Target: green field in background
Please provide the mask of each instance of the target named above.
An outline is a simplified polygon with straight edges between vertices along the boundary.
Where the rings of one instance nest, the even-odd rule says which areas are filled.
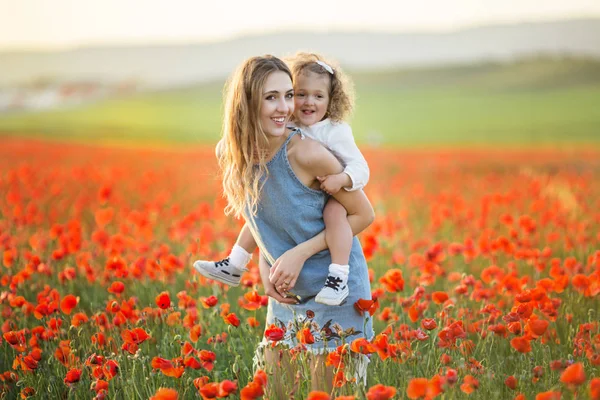
[[[356,110],[351,122],[357,142],[364,144],[424,145],[429,144],[516,144],[585,143],[600,141],[600,61],[576,58],[531,58],[510,63],[487,63],[429,68],[381,71],[369,73],[351,73],[356,85],[357,99]],[[220,137],[223,81],[188,88],[162,92],[143,93],[124,98],[114,98],[75,108],[35,113],[0,114],[0,134],[98,141],[167,141],[181,143],[214,143]]]

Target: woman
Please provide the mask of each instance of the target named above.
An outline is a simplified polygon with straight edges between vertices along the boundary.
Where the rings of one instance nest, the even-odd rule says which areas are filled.
[[[293,348],[296,344],[296,332],[306,326],[310,326],[315,342],[306,346],[312,354],[312,389],[326,390],[332,387],[333,369],[325,367],[325,352],[334,350],[341,344],[363,336],[370,340],[373,335],[371,321],[357,312],[353,307],[357,299],[371,299],[367,267],[359,241],[354,237],[350,261],[349,296],[345,304],[338,306],[328,306],[316,303],[314,299],[326,278],[331,257],[326,247],[323,217],[323,209],[328,197],[320,188],[318,177],[339,173],[344,169],[333,155],[319,143],[304,137],[300,131],[287,128],[294,106],[292,75],[284,62],[273,56],[251,57],[241,65],[230,81],[226,99],[223,138],[218,160],[223,172],[223,188],[228,201],[226,212],[244,217],[260,249],[259,269],[265,292],[269,297],[266,326],[275,325],[286,330],[287,335],[281,342]],[[263,342],[259,348],[264,350],[264,358],[268,372],[273,374],[270,381],[276,398],[288,398],[290,392],[284,387],[283,382],[294,382],[294,370],[285,351],[280,359],[280,352]],[[374,220],[373,209],[362,191],[340,191],[334,197],[348,210],[348,219],[354,234],[359,233]]]

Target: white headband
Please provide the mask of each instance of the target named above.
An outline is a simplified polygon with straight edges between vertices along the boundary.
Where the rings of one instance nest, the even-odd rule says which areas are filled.
[[[332,68],[327,64],[326,63],[319,60],[317,60],[316,63],[322,67],[333,76],[334,72]]]

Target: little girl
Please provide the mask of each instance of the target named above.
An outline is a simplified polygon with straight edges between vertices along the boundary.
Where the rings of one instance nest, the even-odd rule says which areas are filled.
[[[315,54],[299,53],[291,60],[295,95],[294,124],[307,136],[320,142],[330,149],[344,164],[345,168],[342,173],[319,178],[322,190],[331,195],[342,189],[349,191],[360,190],[365,186],[369,178],[369,168],[363,156],[355,144],[350,126],[343,121],[353,109],[353,96],[351,84],[348,79],[338,67],[334,68],[321,57]],[[349,270],[349,257],[352,245],[352,231],[347,219],[347,212],[343,206],[333,198],[329,198],[323,213],[326,230],[326,239],[331,255],[332,262],[329,267],[329,273],[324,286],[315,298],[316,302],[329,305],[340,305],[349,294],[347,285]],[[228,257],[218,262],[199,260],[194,263],[194,268],[204,276],[234,286],[238,286],[243,272],[257,246],[249,228],[245,225],[240,233],[237,241]]]

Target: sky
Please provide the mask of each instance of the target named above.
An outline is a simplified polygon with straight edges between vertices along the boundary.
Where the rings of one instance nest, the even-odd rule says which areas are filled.
[[[86,46],[164,43],[183,43],[217,41],[248,34],[269,33],[287,30],[326,31],[384,31],[395,32],[418,31],[448,31],[489,24],[588,17],[600,17],[600,0],[389,0],[324,0],[301,2],[266,0],[0,0],[0,50],[58,50]]]

